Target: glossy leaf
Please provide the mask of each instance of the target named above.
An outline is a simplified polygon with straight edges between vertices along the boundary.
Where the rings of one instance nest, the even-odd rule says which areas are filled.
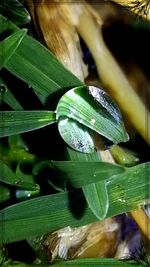
[[[30,22],[30,16],[28,12],[25,8],[20,2],[21,1],[15,0],[9,0],[5,1],[5,0],[0,2],[0,14],[1,14],[13,22],[18,25],[24,24]]]
[[[11,35],[2,41],[1,40],[0,47],[0,58],[1,60],[0,65],[0,69],[6,65],[7,61],[9,61],[9,60],[20,44],[26,34],[27,30],[26,29],[22,29],[15,32]]]
[[[90,184],[82,187],[82,189],[83,191],[89,207],[95,215],[99,220],[102,220],[107,217],[106,216],[108,211],[109,206],[109,202],[107,190],[107,185],[106,181],[102,181],[94,184]]]
[[[97,104],[91,96],[88,91],[88,87],[78,87],[68,91],[68,92],[64,94],[58,103],[56,113],[57,111],[57,119],[60,119],[62,117],[69,118],[79,122],[80,123],[102,135],[110,140],[114,143],[124,142],[128,140],[128,136],[126,132],[124,127],[123,122],[117,119],[117,120],[101,105]],[[64,131],[68,129],[64,127]]]
[[[11,168],[6,165],[6,164],[1,161],[0,162],[0,182],[11,185],[28,190],[37,190],[38,185],[36,184],[31,180],[30,181],[26,179],[21,175],[17,176],[11,169]]]
[[[59,132],[61,136],[68,145],[74,149],[78,151],[86,153],[90,153],[94,152],[95,148],[94,142],[92,138],[88,128],[74,120],[67,118],[60,118],[58,122],[58,126]]]
[[[4,101],[6,103],[12,108],[15,110],[23,110],[22,106],[20,104],[16,99],[14,96],[3,81],[2,80],[0,77],[0,101]]]
[[[5,68],[13,74],[21,79],[27,83],[31,86],[42,103],[45,104],[49,103],[49,110],[50,108],[51,102],[49,102],[49,96],[54,97],[54,101],[67,90],[73,87],[83,85],[83,83],[63,66],[50,51],[37,41],[30,36],[26,35],[21,44],[5,66]],[[0,29],[3,34],[8,32],[8,30],[17,31],[18,29],[15,25],[2,16],[0,16],[0,23],[3,25],[3,29]],[[23,68],[19,67],[23,64]]]
[[[55,122],[56,118],[55,112],[47,111],[2,111],[4,112],[0,112],[0,137],[3,137],[13,135],[30,131],[41,128],[47,125],[49,125]]]

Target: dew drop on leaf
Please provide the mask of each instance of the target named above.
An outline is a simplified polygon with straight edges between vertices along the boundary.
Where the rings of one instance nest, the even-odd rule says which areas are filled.
[[[121,122],[122,118],[120,111],[118,107],[114,101],[112,99],[106,92],[101,89],[94,86],[90,86],[88,87],[89,93],[93,97],[95,101],[108,111],[108,112],[118,123]]]

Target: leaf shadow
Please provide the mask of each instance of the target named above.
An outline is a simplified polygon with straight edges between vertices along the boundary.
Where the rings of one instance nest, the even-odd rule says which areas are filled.
[[[80,187],[79,189],[71,190],[68,191],[68,207],[73,216],[77,219],[79,219],[84,215],[87,205],[87,203],[82,190]]]

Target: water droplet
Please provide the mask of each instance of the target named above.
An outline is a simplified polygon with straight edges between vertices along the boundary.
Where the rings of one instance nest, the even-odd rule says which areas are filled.
[[[89,91],[89,94],[92,95],[92,96],[97,102],[99,104],[105,109],[106,109],[109,114],[119,123],[122,119],[122,117],[120,111],[118,107],[114,101],[112,99],[106,92],[101,89],[94,86],[90,86],[88,87]]]
[[[96,120],[95,119],[91,119],[90,123],[93,125],[95,124]]]
[[[1,99],[3,96],[7,91],[7,89],[5,85],[4,84],[0,84],[0,95]]]

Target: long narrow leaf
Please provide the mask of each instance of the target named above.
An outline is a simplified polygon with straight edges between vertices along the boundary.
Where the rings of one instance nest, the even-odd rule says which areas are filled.
[[[25,8],[20,2],[21,1],[15,0],[8,0],[6,1],[4,0],[0,2],[0,14],[4,15],[8,19],[15,23],[15,24],[19,25],[27,23],[30,21],[30,16],[28,12]]]
[[[40,197],[11,206],[0,211],[0,226],[3,231],[4,235],[0,237],[0,242],[12,242],[17,240],[21,240],[30,236],[43,234],[49,231],[54,231],[69,225],[72,226],[81,226],[96,221],[97,219],[92,212],[90,208],[86,206],[85,200],[82,191],[78,190],[73,190],[75,191],[55,194],[53,195]],[[150,185],[150,181],[144,180],[145,172],[150,175],[150,163],[148,163],[130,168],[127,173],[123,173],[116,179],[111,179],[107,183],[107,187],[109,202],[109,206],[106,218],[130,211],[137,208],[145,202],[145,187]],[[150,192],[148,192],[147,198],[150,199]]]
[[[24,175],[19,175],[19,173],[15,174],[6,164],[1,161],[0,162],[0,182],[22,188],[28,190],[36,190],[38,189],[38,185],[31,179],[32,180],[27,180],[27,179],[22,176]]]
[[[18,47],[23,39],[27,31],[26,29],[22,29],[15,32],[11,35],[2,41],[1,40],[0,47],[0,58],[1,60],[0,65],[0,69],[4,66],[11,57]]]
[[[1,78],[0,79],[1,94],[0,99],[2,100],[6,103],[12,108],[15,110],[23,110],[23,109],[20,103],[19,103],[11,92]],[[3,93],[2,91],[3,89]]]
[[[47,111],[2,111],[4,112],[0,112],[0,137],[3,137],[13,135],[30,131],[41,128],[47,125],[49,125],[55,122],[56,119],[55,112]]]
[[[103,266],[116,267],[142,267],[142,265],[140,265],[134,261],[126,260],[127,261],[113,259],[97,258],[99,259],[94,258],[96,259],[89,258],[89,259],[84,258],[86,259],[78,259],[66,261],[65,262],[61,261],[53,265],[54,267],[65,266],[71,267],[74,266],[86,267],[87,266],[91,267],[92,266],[99,266],[105,267]]]
[[[5,66],[5,68],[16,76],[23,80],[31,86],[43,104],[47,103],[49,96],[59,91],[65,92],[66,90],[74,87],[83,85],[83,83],[75,76],[64,67],[56,58],[52,53],[37,41],[30,36],[26,35],[21,44]],[[9,30],[16,31],[18,28],[14,24],[7,20],[2,16],[0,16],[0,24],[4,26],[1,30],[2,33]],[[23,65],[23,68],[19,67]]]
[[[40,170],[46,167],[50,167],[53,171],[53,175],[56,174],[54,175],[60,178],[58,179],[64,180],[74,187],[79,188],[88,184],[106,180],[122,173],[126,171],[126,169],[120,165],[117,165],[104,162],[88,162],[72,161],[66,162],[68,161],[44,161],[39,163],[34,167],[33,172],[36,176],[40,171]]]

